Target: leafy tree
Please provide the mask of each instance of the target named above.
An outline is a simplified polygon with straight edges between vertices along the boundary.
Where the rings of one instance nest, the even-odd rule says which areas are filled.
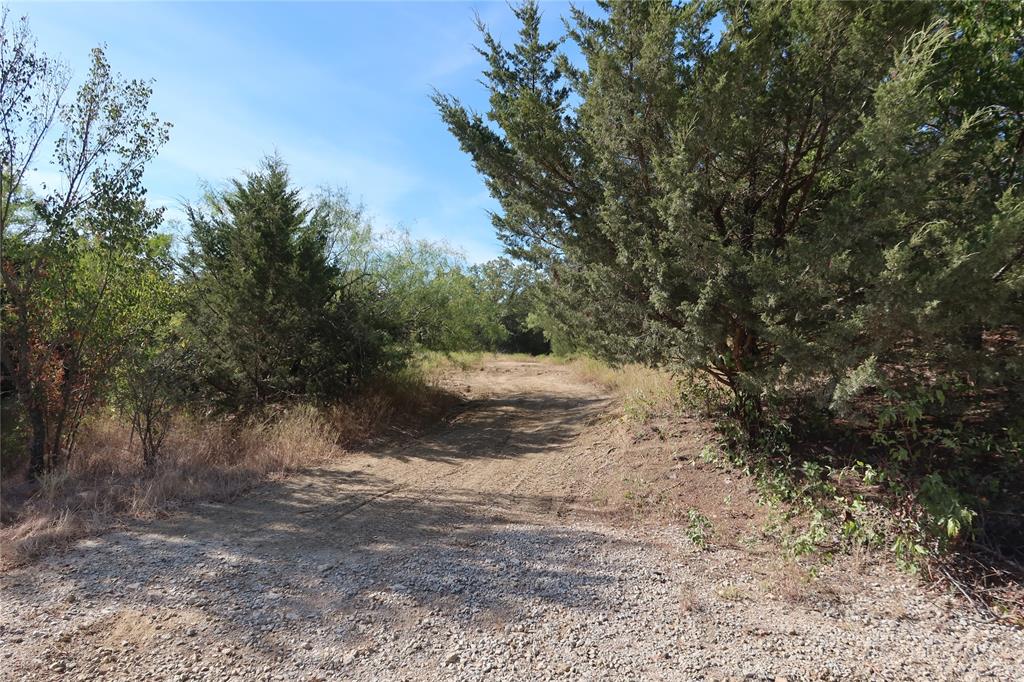
[[[158,235],[150,240],[145,262],[150,266],[140,270],[137,285],[138,294],[134,303],[138,318],[135,330],[137,343],[127,354],[117,369],[113,393],[114,403],[131,424],[133,435],[139,436],[144,464],[149,468],[156,464],[175,409],[181,407],[194,392],[192,373],[195,365],[181,340],[179,330],[181,301],[171,250],[172,241],[168,235]]]
[[[765,404],[794,397],[825,408],[871,384],[871,366],[904,374],[923,364],[972,373],[975,379],[1020,386],[1020,351],[1008,359],[964,340],[1021,329],[1024,230],[1021,167],[1021,10],[960,4],[799,2],[788,3],[688,2],[605,2],[600,18],[575,9],[567,37],[575,41],[587,64],[580,68],[559,54],[559,41],[542,41],[538,5],[529,2],[515,9],[522,24],[518,44],[506,49],[484,30],[490,107],[485,117],[438,93],[435,100],[444,119],[504,209],[493,219],[511,254],[544,266],[551,278],[545,309],[587,347],[611,357],[700,368],[733,391],[739,416],[755,431]]]
[[[462,258],[443,245],[410,239],[404,235],[383,250],[380,262],[380,279],[392,310],[391,315],[404,327],[406,340],[414,345],[433,350],[445,351],[494,349],[505,339],[507,332],[500,322],[498,304],[484,292]]]
[[[31,471],[39,475],[73,450],[77,427],[88,408],[98,399],[113,370],[136,341],[138,315],[135,308],[142,271],[147,268],[145,246],[160,220],[160,212],[147,209],[141,179],[144,167],[167,138],[169,127],[149,111],[150,85],[144,81],[122,79],[112,73],[101,48],[94,49],[88,76],[71,98],[67,97],[70,80],[65,68],[39,52],[24,20],[13,22],[4,7],[0,29],[0,240],[3,252],[2,265],[4,342],[20,402],[24,405],[31,434],[29,448]],[[42,184],[34,193],[27,182],[49,141],[54,141],[52,171],[61,177],[53,188]]]
[[[504,256],[473,267],[472,274],[476,279],[479,287],[491,302],[499,316],[499,320],[507,334],[496,349],[503,352],[522,352],[536,355],[550,352],[550,345],[544,336],[544,332],[529,319],[536,305],[539,283],[539,276],[536,268],[526,263],[516,263]]]
[[[208,193],[204,206],[188,206],[191,233],[187,255],[183,261],[188,301],[185,333],[200,362],[210,399],[228,408],[247,409],[306,396],[325,398],[340,395],[399,360],[393,351],[397,327],[383,315],[381,292],[367,271],[358,268],[363,234],[343,195],[324,195],[313,206],[301,198],[299,190],[292,186],[283,161],[267,158],[261,169],[233,182],[226,191]]]

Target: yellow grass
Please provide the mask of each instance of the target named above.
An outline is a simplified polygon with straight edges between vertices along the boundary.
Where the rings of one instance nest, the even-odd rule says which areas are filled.
[[[270,477],[337,459],[356,444],[441,417],[457,399],[439,387],[436,368],[430,374],[415,367],[379,383],[354,401],[325,408],[302,405],[258,419],[240,420],[229,418],[203,421],[183,416],[176,418],[164,444],[159,463],[148,471],[143,465],[137,437],[132,439],[129,427],[112,415],[98,415],[84,425],[74,457],[66,466],[44,477],[29,499],[3,515],[14,520],[0,530],[0,560],[5,566],[25,562],[54,546],[64,544],[108,526],[116,516],[146,517],[198,500],[226,500]],[[3,498],[4,507],[9,505],[14,483],[7,480]]]
[[[475,368],[487,361],[496,359],[528,361],[562,365],[570,369],[578,377],[620,397],[627,417],[641,421],[655,414],[673,411],[679,408],[684,391],[683,382],[670,371],[663,369],[657,369],[634,363],[613,366],[603,361],[584,355],[557,356],[553,355],[532,356],[525,354],[500,354],[481,352],[466,352],[446,353],[428,352],[421,355],[420,364],[430,371],[466,370]],[[691,389],[692,379],[684,383]]]
[[[657,369],[634,363],[612,366],[602,361],[585,356],[572,356],[561,360],[578,376],[621,397],[624,411],[627,417],[641,421],[655,414],[677,410],[680,403],[680,383],[672,373],[663,369]]]

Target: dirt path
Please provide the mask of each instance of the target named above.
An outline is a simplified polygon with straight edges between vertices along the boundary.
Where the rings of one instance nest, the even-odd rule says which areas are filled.
[[[974,622],[944,598],[924,593],[910,580],[876,567],[854,573],[840,565],[808,591],[757,543],[729,543],[701,552],[682,523],[629,523],[604,488],[617,489],[636,465],[628,441],[609,443],[615,432],[610,399],[561,368],[535,363],[496,362],[460,378],[471,400],[449,424],[388,450],[354,454],[335,465],[264,487],[232,505],[204,505],[186,514],[113,532],[0,578],[0,675],[5,679],[368,679],[695,679],[732,677],[756,679],[910,679],[1024,678],[1024,636],[1004,626]],[[674,466],[677,494],[699,494],[722,487],[731,506],[735,482],[722,472],[695,474]]]

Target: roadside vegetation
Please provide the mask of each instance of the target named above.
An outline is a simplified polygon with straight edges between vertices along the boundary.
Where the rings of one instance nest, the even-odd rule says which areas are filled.
[[[2,241],[2,537],[8,557],[25,557],[123,513],[143,514],[193,500],[228,497],[266,477],[335,457],[354,443],[438,417],[454,399],[437,380],[448,369],[470,367],[482,353],[552,354],[585,378],[622,395],[627,419],[695,411],[716,424],[718,439],[705,453],[755,476],[764,501],[786,507],[801,529],[782,538],[795,557],[882,547],[906,568],[948,581],[984,609],[1020,608],[1024,552],[1024,11],[1019,4],[987,2],[613,2],[591,13],[573,9],[557,39],[542,40],[540,8],[531,1],[514,8],[521,25],[518,43],[504,47],[481,25],[489,110],[472,112],[453,95],[435,94],[438,111],[502,207],[492,218],[509,256],[474,266],[446,244],[418,241],[375,224],[342,188],[306,189],[292,182],[286,158],[267,158],[237,179],[217,178],[187,205],[183,240],[162,233],[163,211],[147,203],[142,173],[174,130],[150,109],[151,83],[119,76],[96,48],[89,72],[75,79],[62,64],[37,51],[27,22],[3,13],[0,65],[0,237]],[[702,517],[689,518],[694,545],[707,546],[713,535]]]
[[[907,568],[922,570],[1008,609],[1004,591],[1024,575],[1024,338],[1024,9],[1013,3],[951,2],[639,3],[611,1],[595,14],[573,9],[561,37],[542,39],[540,7],[530,2],[515,9],[522,26],[516,44],[506,47],[481,26],[490,102],[486,112],[470,111],[453,95],[436,94],[438,110],[504,209],[493,220],[510,254],[544,270],[543,299],[534,314],[559,352],[578,351],[616,363],[637,362],[678,372],[686,378],[686,397],[718,422],[721,453],[765,482],[767,497],[806,504],[813,520],[797,551],[827,551],[860,544],[889,548]]]

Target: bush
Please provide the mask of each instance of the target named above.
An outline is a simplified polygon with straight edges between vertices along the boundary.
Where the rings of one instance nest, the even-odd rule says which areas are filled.
[[[575,41],[587,64],[577,67],[559,53],[561,40],[541,40],[539,8],[532,2],[516,8],[522,27],[517,45],[506,49],[484,30],[490,107],[486,117],[470,112],[452,97],[436,95],[441,116],[484,176],[503,210],[493,220],[510,251],[550,274],[544,311],[576,346],[612,358],[703,370],[735,394],[735,415],[753,435],[773,403],[793,414],[828,410],[843,382],[847,400],[855,397],[848,379],[874,363],[907,378],[922,364],[997,387],[1022,384],[1020,343],[999,354],[978,341],[992,334],[1017,334],[1024,320],[1024,166],[1014,145],[1024,138],[1024,60],[1018,59],[1022,10],[913,3],[611,3],[602,17],[574,11],[566,38]]]

